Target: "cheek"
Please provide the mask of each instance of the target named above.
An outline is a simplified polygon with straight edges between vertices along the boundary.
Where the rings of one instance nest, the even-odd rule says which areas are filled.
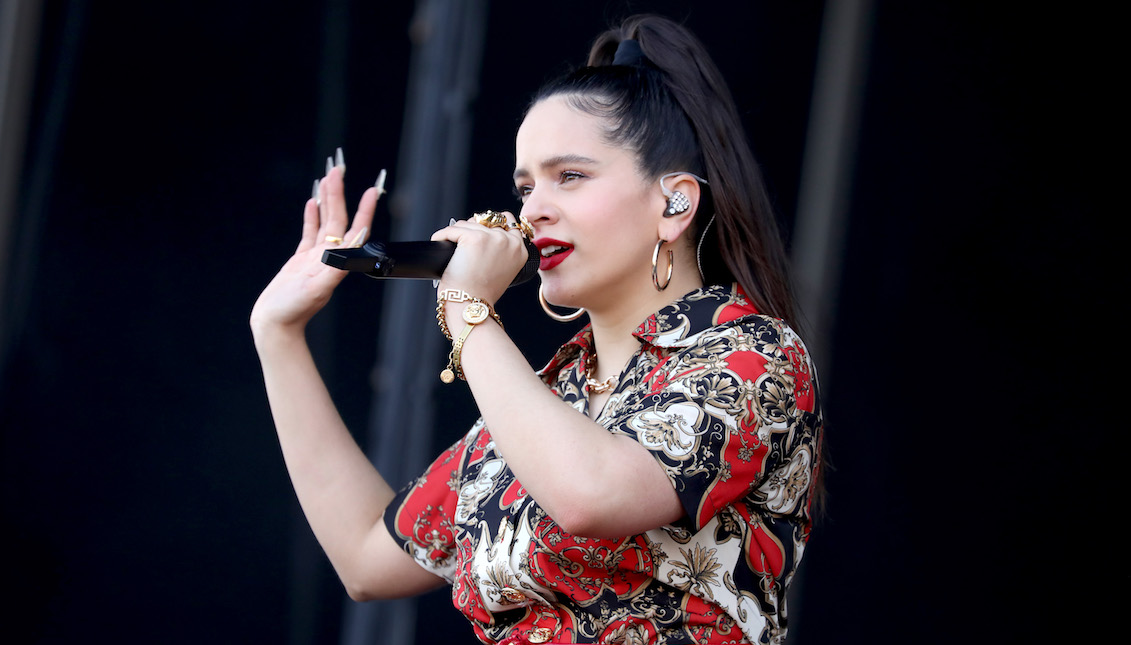
[[[630,232],[635,237],[653,237],[657,235],[656,223],[658,214],[663,212],[663,207],[656,207],[645,195],[634,199],[622,199],[616,206],[617,216],[623,228]]]

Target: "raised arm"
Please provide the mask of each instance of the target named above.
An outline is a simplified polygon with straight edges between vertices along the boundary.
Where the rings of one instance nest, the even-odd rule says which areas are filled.
[[[445,582],[421,568],[393,542],[381,518],[394,493],[359,448],[338,413],[314,363],[305,338],[306,324],[326,303],[345,274],[320,262],[324,248],[363,241],[373,216],[379,192],[375,187],[365,192],[351,226],[345,203],[342,179],[343,165],[332,169],[320,183],[317,194],[305,204],[302,237],[297,249],[257,300],[250,321],[263,372],[266,389],[287,469],[307,520],[351,597],[357,600],[413,595],[441,585]]]
[[[669,479],[649,451],[631,438],[616,436],[554,395],[530,368],[528,363],[503,329],[488,319],[470,332],[462,349],[462,368],[481,413],[500,451],[523,486],[563,529],[578,536],[617,537],[639,533],[670,523],[682,516],[683,509]],[[459,246],[442,279],[440,289],[457,289],[494,304],[527,256],[518,230],[489,229],[467,220],[438,231],[432,239],[457,241]],[[451,334],[459,335],[465,326],[462,316],[467,302],[449,302],[444,306]],[[625,363],[639,345],[628,333],[623,355],[612,360],[617,364]]]

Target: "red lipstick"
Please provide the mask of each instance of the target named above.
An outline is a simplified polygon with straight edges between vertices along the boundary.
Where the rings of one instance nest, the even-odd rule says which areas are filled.
[[[541,255],[539,269],[542,271],[547,271],[555,267],[563,261],[572,253],[573,247],[564,242],[550,238],[535,238],[532,243],[538,248],[540,253],[545,249],[551,247],[557,247],[551,255]]]

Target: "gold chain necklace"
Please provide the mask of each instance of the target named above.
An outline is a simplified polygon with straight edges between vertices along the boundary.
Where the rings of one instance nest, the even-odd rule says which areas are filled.
[[[596,357],[595,353],[590,353],[587,363],[586,376],[586,384],[591,393],[598,394],[604,393],[612,389],[616,385],[619,375],[615,374],[601,381],[596,380],[593,376],[595,369]]]

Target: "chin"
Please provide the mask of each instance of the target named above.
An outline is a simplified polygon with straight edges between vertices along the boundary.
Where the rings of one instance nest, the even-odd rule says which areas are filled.
[[[542,293],[546,300],[551,304],[558,307],[569,308],[575,308],[585,306],[578,302],[581,298],[578,297],[578,289],[568,287],[559,280],[553,279],[548,279],[543,274],[542,287]]]

